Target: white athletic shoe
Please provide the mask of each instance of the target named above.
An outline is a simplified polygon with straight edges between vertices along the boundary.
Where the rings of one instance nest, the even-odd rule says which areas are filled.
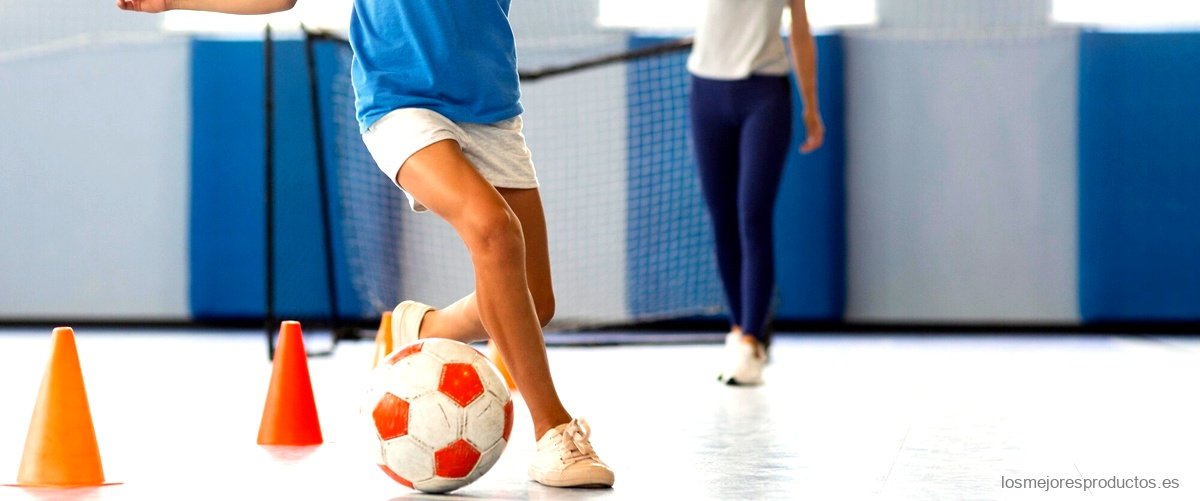
[[[574,419],[569,422],[558,426],[545,433],[537,443],[537,450],[528,470],[529,477],[541,484],[554,487],[611,487],[614,482],[614,473],[597,455],[589,441],[590,429],[584,419]]]
[[[746,336],[736,332],[730,332],[726,337],[724,349],[725,369],[718,375],[718,380],[729,385],[757,385],[762,384],[762,373],[768,359],[765,346],[752,336]]]
[[[418,340],[420,326],[424,316],[433,307],[414,301],[403,301],[395,307],[392,317],[392,331],[393,349],[398,350]]]

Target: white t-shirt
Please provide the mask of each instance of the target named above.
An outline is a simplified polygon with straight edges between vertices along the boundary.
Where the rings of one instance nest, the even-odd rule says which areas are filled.
[[[788,0],[708,0],[706,13],[696,32],[694,45],[687,64],[689,72],[699,77],[720,80],[733,80],[746,78],[752,75],[787,75],[790,67],[780,31],[782,15]]]

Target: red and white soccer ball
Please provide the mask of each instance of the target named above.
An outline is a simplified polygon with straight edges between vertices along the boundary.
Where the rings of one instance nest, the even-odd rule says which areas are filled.
[[[505,381],[491,361],[471,346],[457,341],[431,338],[418,341],[391,354],[375,371],[364,412],[368,414],[379,443],[377,463],[386,474],[398,482],[421,491],[435,493],[447,492],[469,484],[479,478],[493,466],[506,447],[513,426],[513,403]]]

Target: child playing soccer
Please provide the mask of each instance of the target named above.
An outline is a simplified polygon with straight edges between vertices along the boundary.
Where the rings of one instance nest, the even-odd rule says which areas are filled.
[[[365,144],[382,171],[405,193],[414,211],[431,211],[448,222],[467,245],[475,269],[476,291],[440,310],[409,300],[397,305],[393,318],[395,347],[436,336],[467,342],[489,339],[497,346],[530,410],[538,449],[528,471],[531,478],[545,485],[563,487],[611,487],[615,475],[591,447],[587,422],[571,417],[559,400],[550,373],[541,329],[552,317],[554,308],[545,221],[534,168],[523,136],[514,37],[508,21],[509,0],[355,0],[349,36],[354,52],[352,70],[358,120]],[[296,0],[115,0],[122,10],[155,13],[174,9],[246,14],[262,14],[292,9]]]

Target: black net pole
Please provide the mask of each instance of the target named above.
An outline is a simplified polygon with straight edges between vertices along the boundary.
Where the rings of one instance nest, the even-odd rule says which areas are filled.
[[[274,218],[273,195],[273,115],[274,111],[273,66],[273,44],[271,27],[268,23],[265,28],[263,49],[264,65],[264,166],[265,183],[264,196],[265,220],[265,279],[264,329],[267,340],[269,359],[273,359],[275,350],[274,331],[275,327],[274,294]]]
[[[313,37],[305,36],[305,51],[309,82],[312,124],[314,135],[314,146],[322,220],[326,287],[329,300],[332,346],[335,347],[341,335],[340,311],[337,293],[333,239],[332,234],[332,223],[327,175],[327,167],[325,155],[323,127],[321,117],[317,69]]]

